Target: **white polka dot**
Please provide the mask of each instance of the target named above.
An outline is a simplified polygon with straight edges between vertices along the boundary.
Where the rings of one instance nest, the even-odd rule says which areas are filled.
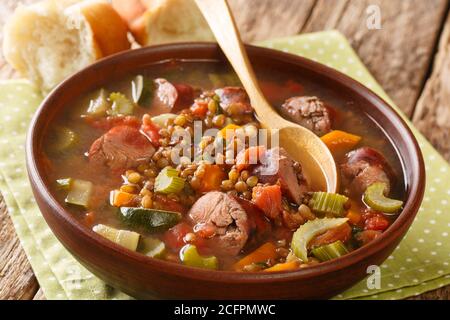
[[[10,115],[6,115],[4,118],[4,121],[8,122],[11,121],[12,117]]]
[[[317,53],[320,55],[322,55],[326,52],[324,50],[320,48],[321,49],[318,49]]]
[[[432,187],[430,187],[429,190],[431,192],[435,192],[436,190],[436,188]]]
[[[433,181],[436,183],[440,183],[442,181],[441,178],[435,178]]]
[[[422,268],[421,268],[417,270],[422,273],[426,271]]]
[[[421,238],[417,240],[419,243],[424,243],[424,239]]]
[[[401,293],[402,291],[402,289],[397,289],[396,291],[397,293]]]
[[[304,50],[305,49],[310,49],[310,45],[306,43],[303,45]]]
[[[411,258],[407,258],[406,261],[407,262],[412,262],[412,259]]]
[[[442,206],[443,205],[447,205],[448,204],[448,200],[444,199],[442,200],[441,201]]]
[[[430,254],[434,256],[438,254],[434,251],[431,251]]]
[[[347,63],[349,64],[353,64],[355,62],[353,58],[352,59],[351,57],[347,59]]]
[[[396,274],[395,273],[394,278],[398,279],[399,277],[400,279],[400,275]]]
[[[441,235],[444,237],[447,237],[448,235],[448,233],[447,232],[443,232]]]
[[[412,252],[418,252],[419,251],[418,248],[414,248],[413,247]]]
[[[437,222],[434,220],[430,220],[429,222],[430,224],[434,224]]]
[[[442,274],[445,272],[442,270],[438,270],[437,272],[438,274]]]
[[[412,280],[414,283],[418,283],[420,281],[418,279],[414,279]]]
[[[436,246],[442,246],[442,243],[440,242],[436,242]]]
[[[339,59],[339,55],[335,53],[333,55],[332,53],[332,57],[334,60],[338,60]]]
[[[423,232],[427,234],[431,233],[430,232],[430,230],[428,229],[424,229]]]
[[[393,287],[394,285],[392,283],[388,283],[388,287]]]

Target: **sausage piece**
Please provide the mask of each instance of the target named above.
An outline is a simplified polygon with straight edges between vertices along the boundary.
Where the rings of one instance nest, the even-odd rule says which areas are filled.
[[[196,231],[203,229],[213,230],[209,232],[210,238],[215,238],[218,249],[224,253],[232,255],[237,255],[247,242],[249,235],[249,226],[248,217],[246,212],[236,199],[231,196],[221,192],[215,191],[207,193],[197,200],[189,211],[189,215],[195,224],[194,229]]]
[[[287,99],[280,109],[281,114],[289,120],[294,122],[314,132],[316,135],[321,136],[327,133],[331,130],[331,120],[329,111],[322,101],[316,97],[312,96],[298,96]]]

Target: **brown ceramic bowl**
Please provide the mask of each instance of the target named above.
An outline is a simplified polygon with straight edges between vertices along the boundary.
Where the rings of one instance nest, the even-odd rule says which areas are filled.
[[[395,146],[404,167],[407,199],[403,211],[393,224],[378,238],[369,244],[338,259],[293,272],[265,273],[241,273],[225,271],[211,271],[188,267],[151,258],[127,250],[105,239],[83,226],[55,200],[45,182],[41,155],[44,132],[57,113],[76,98],[94,88],[132,72],[136,72],[155,62],[168,59],[203,59],[226,60],[217,45],[204,43],[188,43],[145,48],[121,53],[98,62],[79,72],[65,81],[46,98],[33,119],[27,142],[27,159],[28,171],[36,200],[48,224],[61,242],[85,267],[107,283],[135,297],[148,298],[157,293],[162,297],[179,298],[211,298],[240,299],[291,298],[305,299],[328,298],[348,288],[366,276],[366,270],[369,265],[380,265],[399,243],[409,228],[419,208],[424,192],[425,176],[422,156],[415,139],[405,123],[383,100],[359,83],[336,71],[307,59],[273,50],[250,46],[246,46],[251,60],[258,65],[269,65],[279,70],[296,70],[312,80],[320,82],[324,87],[339,91],[346,100],[354,101],[383,128]]]

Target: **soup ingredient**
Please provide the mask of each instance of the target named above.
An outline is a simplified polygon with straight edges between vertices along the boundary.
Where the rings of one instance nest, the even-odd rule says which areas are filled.
[[[382,231],[386,230],[389,226],[390,225],[389,220],[381,213],[368,210],[370,211],[366,212],[363,216],[364,222],[364,229],[367,230],[377,230]]]
[[[179,192],[184,189],[185,184],[185,180],[178,176],[178,171],[170,167],[166,167],[159,173],[155,180],[155,192],[157,192],[165,194],[169,194],[173,193],[174,194]]]
[[[91,147],[89,153],[89,161],[100,168],[106,166],[113,170],[118,171],[133,167],[137,167],[139,164],[146,163],[150,160],[154,153],[155,149],[148,139],[136,128],[129,126],[124,125],[114,127],[94,142]]]
[[[138,246],[138,251],[146,255],[147,256],[154,258],[163,258],[166,252],[166,247],[163,241],[153,237],[141,237],[141,239]]]
[[[345,243],[351,239],[352,233],[352,229],[348,223],[345,223],[339,226],[329,229],[323,233],[313,238],[309,243],[307,247],[313,248],[329,244],[338,241]]]
[[[175,112],[180,111],[184,107],[188,107],[192,103],[193,99],[193,90],[191,86],[183,84],[178,84],[174,85],[165,79],[159,78],[154,80],[155,84],[156,84],[155,95],[152,108],[156,108],[156,110],[163,112]]]
[[[134,79],[131,84],[132,88],[131,89],[132,94],[133,102],[142,106],[147,106],[151,103],[153,84],[149,79],[141,75],[137,75]]]
[[[322,262],[325,261],[331,260],[342,256],[348,253],[348,250],[343,243],[339,240],[338,241],[312,249],[311,251],[312,255],[313,255]]]
[[[252,195],[252,200],[259,209],[261,209],[268,218],[273,219],[279,215],[282,210],[281,204],[282,196],[281,189],[279,185],[270,185],[268,186],[257,186],[253,188]]]
[[[194,245],[188,244],[181,249],[180,254],[180,258],[183,263],[188,266],[195,267],[210,269],[218,269],[218,259],[214,256],[204,257],[199,254],[196,246]]]
[[[365,230],[355,234],[355,238],[359,243],[362,246],[367,244],[379,237],[382,233],[382,231],[376,230]]]
[[[266,269],[264,269],[264,272],[275,272],[286,271],[290,271],[298,269],[299,265],[299,262],[297,261],[290,261],[288,262],[275,264],[275,265]]]
[[[247,242],[249,231],[248,217],[246,212],[238,202],[230,195],[217,191],[213,191],[207,193],[198,199],[190,209],[189,214],[195,225],[193,230],[197,233],[203,230],[208,230],[204,234],[217,242],[216,244],[220,251],[232,255],[237,255]]]
[[[124,221],[130,225],[144,228],[147,231],[152,233],[155,232],[159,232],[167,230],[177,224],[181,219],[181,214],[178,212],[169,211],[152,209],[142,208],[125,207],[121,207],[120,210],[121,215]]]
[[[101,58],[130,48],[130,43],[127,38],[128,28],[121,18],[107,1],[62,1],[46,0],[27,6],[18,6],[13,15],[6,25],[4,33],[3,52],[7,61],[24,76],[36,84],[43,92],[47,93],[68,76]]]
[[[59,126],[55,128],[51,134],[50,148],[48,149],[52,152],[63,152],[74,146],[78,141],[78,136],[75,132],[68,128]]]
[[[253,174],[257,176],[260,182],[264,183],[275,184],[279,182],[283,192],[286,192],[290,199],[296,203],[301,205],[301,202],[307,189],[307,183],[302,177],[301,172],[301,168],[299,165],[297,173],[294,168],[294,162],[284,148],[277,147],[267,150],[261,157],[261,164],[257,165],[253,170]]]
[[[242,271],[246,265],[250,265],[256,263],[264,263],[270,259],[275,259],[277,256],[276,250],[276,246],[271,242],[267,242],[252,252],[241,259],[232,266],[235,271]]]
[[[392,199],[385,196],[387,188],[386,183],[380,182],[376,182],[367,188],[364,194],[364,201],[371,209],[387,213],[395,213],[399,211],[403,205],[403,201]]]
[[[184,237],[185,239],[186,234],[193,232],[193,230],[191,226],[185,222],[181,222],[176,225],[165,232],[162,239],[167,246],[173,250],[178,250],[182,248],[185,244]]]
[[[99,224],[93,227],[93,231],[113,242],[126,248],[133,251],[136,251],[139,242],[140,236],[138,233],[132,231],[124,230],[120,230],[101,224]]]
[[[393,175],[388,164],[382,155],[375,149],[368,147],[361,147],[347,154],[344,162],[340,167],[342,176],[345,184],[349,185],[350,191],[359,196],[363,194],[368,187],[376,182],[382,182],[386,184],[386,194],[389,194],[390,190],[390,177]]]
[[[301,226],[294,232],[293,237],[291,243],[291,248],[295,255],[304,262],[308,262],[307,251],[307,246],[310,241],[316,236],[328,230],[339,226],[347,222],[349,220],[346,218],[323,218],[321,219],[317,219],[306,222],[305,224]]]
[[[316,135],[321,136],[327,133],[331,130],[331,119],[329,111],[323,102],[318,98],[314,96],[298,96],[287,99],[280,109],[281,114],[289,120],[294,122],[314,132]]]
[[[113,190],[111,194],[111,204],[116,207],[119,207],[131,205],[135,198],[135,195],[127,192],[117,190]]]
[[[108,98],[106,90],[102,88],[98,92],[95,99],[90,100],[90,102],[89,106],[87,110],[87,114],[93,116],[97,117],[106,115],[107,111],[111,108],[111,104]]]
[[[249,168],[252,165],[256,165],[260,159],[265,155],[266,149],[264,146],[253,146],[243,150],[242,150],[237,154],[236,159],[236,169],[239,171]]]
[[[321,139],[327,146],[332,152],[340,152],[347,151],[352,149],[360,142],[362,138],[360,136],[351,134],[340,130],[334,130],[321,137]]]
[[[309,207],[316,213],[325,214],[330,214],[336,217],[342,217],[345,211],[344,205],[348,202],[349,198],[343,195],[333,193],[321,192],[314,192],[309,202]]]
[[[234,124],[229,124],[227,125],[219,131],[218,136],[223,138],[226,139],[230,139],[235,135],[235,131],[240,128],[241,128],[241,126]]]
[[[88,209],[94,186],[93,186],[92,182],[78,179],[74,179],[70,185],[69,191],[65,200],[66,203],[81,206]]]
[[[201,179],[201,185],[199,191],[202,192],[216,191],[220,189],[222,182],[226,177],[226,173],[223,170],[219,165],[205,164],[204,167],[204,173]]]
[[[124,94],[118,92],[114,92],[110,94],[109,99],[112,103],[111,109],[107,111],[108,115],[112,116],[125,115],[132,115],[135,107],[134,103],[129,100]]]
[[[168,120],[174,120],[177,116],[176,114],[170,113],[164,113],[166,114],[161,114],[157,116],[152,117],[151,120],[152,122],[161,128],[163,128],[165,127]]]
[[[231,117],[237,117],[245,114],[249,114],[253,113],[253,109],[250,104],[250,100],[246,92],[243,88],[239,87],[226,87],[214,90],[216,94],[220,99],[220,105],[225,114]]]
[[[58,187],[58,189],[63,190],[69,190],[73,180],[71,179],[73,178],[62,178],[64,179],[60,179],[56,180],[56,183]]]

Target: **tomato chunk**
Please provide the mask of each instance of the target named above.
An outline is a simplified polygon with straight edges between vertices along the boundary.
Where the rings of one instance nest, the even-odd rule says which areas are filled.
[[[260,187],[258,186],[253,188],[253,192],[252,197],[253,201],[257,207],[263,211],[266,216],[272,219],[276,218],[280,214],[282,210],[281,201],[282,197],[280,185],[273,185],[269,186]]]

